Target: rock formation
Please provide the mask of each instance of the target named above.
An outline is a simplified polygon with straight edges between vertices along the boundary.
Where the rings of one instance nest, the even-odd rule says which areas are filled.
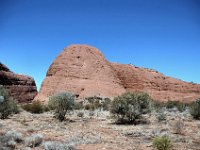
[[[16,74],[9,70],[5,65],[0,62],[0,85],[2,85],[6,88],[8,92],[13,98],[19,102],[31,102],[37,94],[37,90],[35,82],[33,78],[23,75]]]
[[[49,69],[47,73],[46,77],[42,84],[39,94],[37,95],[35,99],[43,100],[47,100],[49,96],[62,91],[67,91],[75,93],[80,98],[87,96],[92,96],[96,95],[113,97],[126,91],[125,90],[121,82],[118,78],[117,73],[113,69],[111,65],[104,57],[96,48],[84,45],[72,45],[72,46],[65,48],[52,64]]]
[[[111,63],[106,60],[99,50],[93,47],[85,45],[72,45],[64,49],[51,65],[48,71],[45,79],[42,84],[40,91],[34,100],[39,100],[44,101],[48,100],[48,97],[53,95],[59,92],[66,91],[74,93],[80,98],[97,95],[104,97],[108,97],[112,98],[121,94],[127,91],[141,91],[149,93],[153,98],[162,101],[171,100],[190,101],[195,99],[200,96],[200,85],[185,82],[180,80],[165,76],[159,72],[148,69],[140,68],[130,65],[126,65]]]
[[[119,78],[122,82],[125,89],[130,92],[145,92],[149,94],[153,99],[162,101],[166,101],[170,100],[174,101],[175,100],[179,101],[190,102],[200,97],[200,85],[192,83],[185,82],[181,80],[170,77],[168,77],[154,70],[145,68],[140,68],[135,66],[129,65],[125,65],[113,63],[112,64],[113,67],[117,73]]]

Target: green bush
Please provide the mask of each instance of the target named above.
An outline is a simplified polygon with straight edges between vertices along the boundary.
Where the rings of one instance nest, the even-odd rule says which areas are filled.
[[[90,110],[94,111],[96,109],[94,105],[92,104],[87,104],[83,107],[87,110]]]
[[[177,101],[172,101],[171,100],[167,101],[167,103],[165,105],[167,109],[171,109],[172,108],[177,107],[177,106],[179,102]]]
[[[176,107],[177,107],[178,111],[180,112],[184,112],[188,106],[188,104],[179,102]]]
[[[20,109],[19,111],[18,103],[11,97],[9,95],[5,89],[4,90],[3,86],[0,86],[0,119],[5,119],[12,114],[13,114],[19,113]]]
[[[92,96],[94,97],[89,97],[85,98],[85,101],[88,103],[83,107],[87,110],[94,110],[98,109],[109,110],[110,105],[111,101],[109,98],[103,98],[96,96]]]
[[[124,93],[126,94],[122,94],[122,95],[115,98],[114,99],[111,104],[110,112],[117,118],[117,122],[122,123],[126,122],[131,123],[135,123],[136,119],[140,117],[141,115],[149,112],[150,110],[150,98],[148,94],[144,93]]]
[[[195,119],[200,119],[200,98],[198,99],[190,105],[190,113],[193,117]]]
[[[165,107],[165,103],[158,101],[152,100],[154,101],[151,101],[153,108],[156,112],[160,112],[162,109],[163,108]]]
[[[54,111],[55,117],[61,121],[63,121],[65,118],[66,113],[71,110],[74,109],[75,103],[75,95],[74,95],[70,93],[66,93],[62,92],[64,93],[59,93],[51,97],[50,96],[49,105]]]
[[[102,104],[103,110],[109,110],[111,103],[111,99],[110,98],[106,98],[104,99],[103,100]]]
[[[153,147],[157,149],[158,150],[170,150],[172,147],[172,143],[170,139],[168,139],[170,138],[166,136],[162,136],[160,137],[156,137],[153,141]]]
[[[46,108],[45,104],[44,106],[40,101],[33,101],[32,103],[23,105],[22,108],[27,111],[33,113],[39,114],[44,112]]]
[[[168,109],[177,108],[179,112],[181,112],[185,111],[187,106],[189,106],[185,103],[184,103],[177,101],[168,101],[164,103],[165,102],[154,101],[152,102],[153,104],[154,109],[158,112],[163,108],[164,108],[164,107]]]
[[[97,96],[92,96],[94,97],[89,97],[85,98],[85,101],[88,102],[85,106],[85,109],[88,110],[93,110],[98,109],[102,107],[102,102],[101,104],[102,98]]]

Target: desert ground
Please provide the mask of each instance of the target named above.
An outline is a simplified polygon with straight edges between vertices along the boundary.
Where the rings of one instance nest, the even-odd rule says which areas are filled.
[[[13,149],[22,150],[37,149],[35,150],[50,149],[66,149],[89,150],[154,150],[152,143],[153,139],[158,136],[165,135],[169,136],[172,141],[173,146],[172,150],[200,150],[200,121],[193,119],[187,110],[181,113],[173,109],[169,110],[165,110],[166,119],[162,121],[158,121],[156,111],[143,116],[144,120],[136,125],[128,125],[116,124],[112,116],[109,112],[97,110],[99,111],[76,110],[67,115],[65,121],[60,122],[54,118],[52,112],[47,112],[40,114],[34,114],[24,111],[18,114],[16,114],[4,120],[0,120],[0,131],[1,139],[11,132],[20,136],[20,142],[13,143]],[[30,142],[26,142],[34,135],[38,135],[42,137],[35,146],[31,146]],[[3,150],[3,144],[1,143],[1,149]],[[84,115],[79,115],[81,113]]]

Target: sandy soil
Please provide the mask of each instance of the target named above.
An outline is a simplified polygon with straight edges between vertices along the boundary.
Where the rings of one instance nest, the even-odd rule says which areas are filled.
[[[154,114],[143,116],[147,119],[146,123],[136,125],[116,125],[108,112],[99,112],[94,114],[94,116],[89,116],[86,111],[84,117],[77,117],[77,112],[75,112],[70,115],[68,115],[66,121],[60,122],[53,118],[53,114],[48,112],[41,114],[32,114],[24,111],[19,114],[14,115],[8,119],[4,120],[0,120],[0,132],[2,136],[5,132],[13,130],[22,133],[24,138],[37,133],[43,134],[44,138],[43,141],[59,141],[63,143],[68,143],[75,146],[76,149],[81,150],[125,150],[153,150],[152,141],[156,136],[164,135],[168,135],[171,139],[173,143],[173,150],[200,150],[200,121],[196,121],[191,118],[191,116],[184,116],[184,114],[179,114],[173,113],[167,115],[167,120],[163,122],[158,122]],[[177,121],[181,121],[182,125],[180,130],[177,134]],[[25,145],[22,143],[17,145],[16,149],[25,149]],[[41,143],[36,149],[42,149]]]

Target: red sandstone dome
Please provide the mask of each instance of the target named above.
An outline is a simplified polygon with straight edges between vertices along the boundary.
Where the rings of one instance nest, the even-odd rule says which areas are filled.
[[[117,74],[110,63],[107,61],[99,50],[93,47],[85,45],[72,45],[64,49],[51,65],[48,71],[45,79],[42,84],[39,94],[37,95],[35,99],[44,100],[48,100],[48,97],[54,94],[62,91],[66,91],[74,93],[81,98],[85,97],[90,96],[98,95],[104,97],[113,97],[122,93],[126,91],[125,90]]]
[[[59,92],[65,91],[74,93],[80,98],[97,95],[97,96],[108,97],[112,98],[121,94],[128,91],[140,91],[149,93],[154,99],[162,101],[173,100],[186,101],[188,102],[194,100],[200,96],[200,85],[196,84],[188,83],[174,78],[168,77],[154,70],[141,68],[130,65],[125,65],[112,63],[108,62],[99,50],[93,47],[86,45],[71,45],[63,50],[60,54],[51,65],[48,71],[45,79],[42,84],[40,91],[35,98],[35,100],[47,101],[49,96],[51,96]]]

